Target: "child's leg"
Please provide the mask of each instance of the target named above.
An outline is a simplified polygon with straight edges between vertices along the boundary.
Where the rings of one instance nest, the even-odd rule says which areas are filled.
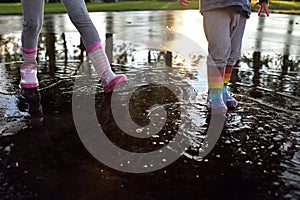
[[[38,36],[42,26],[43,19],[43,15],[44,1],[42,0],[22,0],[23,18],[23,26],[21,39],[22,43],[23,57],[24,62],[20,69],[21,78],[20,85],[23,88],[34,88],[38,86],[38,81],[36,76],[37,74],[37,65],[36,61],[37,51],[37,46]]]
[[[208,11],[203,13],[204,25],[204,29],[205,33],[208,43],[208,49],[209,55],[207,60],[208,86],[208,108],[213,112],[225,113],[227,110],[227,108],[223,101],[223,93],[224,75],[225,67],[230,54],[231,44],[230,33],[231,15],[229,11],[219,9],[218,10]]]
[[[234,98],[229,95],[227,87],[228,84],[230,79],[233,67],[237,60],[240,58],[241,54],[241,50],[242,40],[246,23],[247,18],[243,15],[237,15],[236,18],[236,23],[235,27],[232,31],[231,35],[231,50],[230,57],[229,57],[225,72],[224,85],[223,91],[224,95],[225,100],[226,99],[228,109],[229,108],[234,108],[237,106],[237,102]]]
[[[242,40],[243,38],[245,27],[247,19],[246,16],[238,14],[236,14],[235,21],[235,25],[231,32],[231,50],[229,59],[227,64],[233,66],[240,57],[241,55]]]
[[[83,0],[62,0],[63,3],[67,11],[72,22],[80,33],[82,37],[88,56],[92,62],[99,77],[102,83],[105,92],[111,92],[117,84],[126,80],[125,75],[115,75],[111,69],[110,64],[104,51],[101,45],[99,36],[97,31],[93,23],[90,18],[85,4]]]
[[[233,67],[233,65],[227,65],[225,71],[224,79],[223,94],[224,101],[225,101],[227,106],[229,109],[233,109],[237,107],[237,103],[236,99],[235,99],[231,96],[230,95],[228,91],[228,86],[227,86],[229,82],[231,75]]]
[[[94,25],[89,16],[84,0],[62,0],[62,2],[65,7],[72,22],[81,35],[84,44],[86,48],[87,48],[95,42],[100,41],[100,39],[97,31]]]
[[[226,113],[227,109],[226,105],[224,104],[223,95],[224,74],[224,71],[225,67],[219,66],[208,65],[207,73],[208,75],[208,105],[207,105],[209,114],[210,113],[222,114]]]
[[[44,1],[42,0],[22,0],[23,20],[23,26],[21,39],[22,41],[22,45],[23,49],[28,50],[31,52],[35,49],[37,48],[38,38],[39,33],[41,29],[43,21],[43,17]]]

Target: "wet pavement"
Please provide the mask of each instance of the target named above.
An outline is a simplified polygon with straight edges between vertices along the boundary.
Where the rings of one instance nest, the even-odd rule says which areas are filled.
[[[221,136],[213,150],[203,159],[197,157],[201,149],[208,127],[205,104],[206,92],[205,74],[201,65],[204,60],[207,45],[202,28],[202,18],[198,11],[143,11],[143,12],[90,13],[102,39],[109,33],[113,34],[113,40],[107,40],[107,48],[113,43],[111,50],[107,50],[112,56],[114,72],[125,73],[129,80],[129,88],[139,88],[132,94],[129,104],[129,110],[133,121],[142,127],[149,123],[149,117],[159,103],[166,111],[165,125],[159,133],[149,138],[135,138],[124,133],[119,127],[113,115],[111,103],[114,99],[111,94],[104,94],[102,88],[96,84],[92,87],[78,88],[87,93],[96,89],[95,100],[95,108],[98,120],[110,140],[118,146],[132,152],[146,152],[158,150],[168,144],[175,136],[181,124],[185,125],[182,135],[190,142],[190,146],[180,158],[167,167],[149,173],[125,173],[106,166],[93,157],[86,149],[79,137],[74,122],[72,106],[72,95],[74,91],[74,83],[79,76],[79,69],[87,64],[86,57],[79,35],[66,15],[46,15],[43,29],[39,38],[39,50],[38,54],[40,89],[22,91],[18,88],[21,59],[20,42],[21,16],[0,16],[0,78],[0,195],[1,199],[300,199],[300,130],[299,126],[300,102],[300,23],[300,17],[295,15],[272,14],[269,18],[264,17],[258,18],[254,12],[247,23],[242,52],[242,57],[234,69],[230,89],[239,102],[238,109],[228,112]],[[163,87],[164,83],[172,84],[179,92],[176,96],[168,88]],[[120,90],[120,100],[128,95],[128,90]],[[92,71],[88,65],[87,71]]]

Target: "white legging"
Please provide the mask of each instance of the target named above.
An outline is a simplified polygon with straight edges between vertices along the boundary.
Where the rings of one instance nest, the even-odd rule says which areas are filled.
[[[33,49],[37,47],[38,36],[42,26],[43,21],[44,5],[44,0],[22,0],[23,16],[24,17],[22,35],[21,39],[22,41],[22,47],[26,49]],[[72,22],[77,29],[80,33],[84,44],[86,48],[96,42],[100,40],[98,33],[88,14],[88,12],[84,0],[62,0],[63,3]]]

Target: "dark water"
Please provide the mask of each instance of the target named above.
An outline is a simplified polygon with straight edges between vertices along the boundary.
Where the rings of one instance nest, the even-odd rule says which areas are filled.
[[[208,128],[205,103],[206,93],[205,79],[202,69],[198,69],[195,64],[203,61],[204,55],[195,53],[188,56],[193,61],[193,65],[176,53],[170,54],[166,51],[155,49],[139,49],[135,44],[122,40],[123,35],[114,37],[113,68],[116,73],[125,73],[129,80],[129,88],[137,87],[130,100],[129,109],[133,121],[142,126],[147,126],[154,105],[160,104],[165,108],[167,115],[165,125],[159,133],[147,139],[138,139],[127,135],[117,125],[111,111],[112,94],[104,94],[102,88],[96,84],[91,88],[80,88],[86,92],[97,88],[95,108],[98,120],[111,141],[122,148],[135,152],[145,152],[159,149],[167,144],[176,134],[180,125],[184,123],[187,127],[182,134],[191,144],[187,151],[177,161],[162,169],[150,173],[132,174],[114,170],[97,161],[84,147],[77,133],[72,112],[72,98],[74,83],[78,76],[79,68],[87,63],[85,53],[79,38],[75,33],[42,33],[40,37],[39,56],[39,90],[20,91],[18,70],[21,62],[19,33],[2,35],[0,42],[2,47],[0,74],[1,79],[0,140],[0,199],[230,199],[300,199],[300,130],[299,126],[300,100],[299,42],[299,18],[292,22],[288,20],[287,26],[291,32],[282,40],[274,41],[274,33],[266,34],[259,26],[264,20],[258,21],[254,28],[248,28],[242,58],[234,68],[230,89],[239,102],[238,108],[228,113],[220,139],[210,154],[201,160],[197,157]],[[165,83],[170,83],[178,89],[179,96],[174,95],[168,88],[161,86]],[[154,40],[160,41],[155,31],[146,34],[147,38],[151,35]],[[120,90],[120,98],[128,96],[128,90]],[[160,84],[149,84],[153,76]],[[143,21],[141,16],[137,14],[138,22]],[[166,24],[173,19],[169,14]],[[254,37],[251,32],[257,33]]]

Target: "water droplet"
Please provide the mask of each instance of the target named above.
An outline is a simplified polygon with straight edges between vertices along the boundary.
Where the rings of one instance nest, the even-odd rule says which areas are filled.
[[[140,133],[144,130],[141,128],[140,128],[136,129],[137,134],[138,133]]]
[[[6,147],[2,150],[5,152],[10,152],[11,151],[11,147],[9,146]]]
[[[249,160],[248,160],[244,163],[248,164],[252,164],[253,163]]]
[[[195,160],[200,162],[203,161],[203,157],[195,156],[191,157]]]
[[[231,144],[231,141],[229,140],[227,140],[223,143],[227,144]]]
[[[281,184],[278,182],[275,182],[272,184],[277,186]]]
[[[256,130],[260,131],[264,131],[264,128],[262,127],[258,127],[258,129]]]

